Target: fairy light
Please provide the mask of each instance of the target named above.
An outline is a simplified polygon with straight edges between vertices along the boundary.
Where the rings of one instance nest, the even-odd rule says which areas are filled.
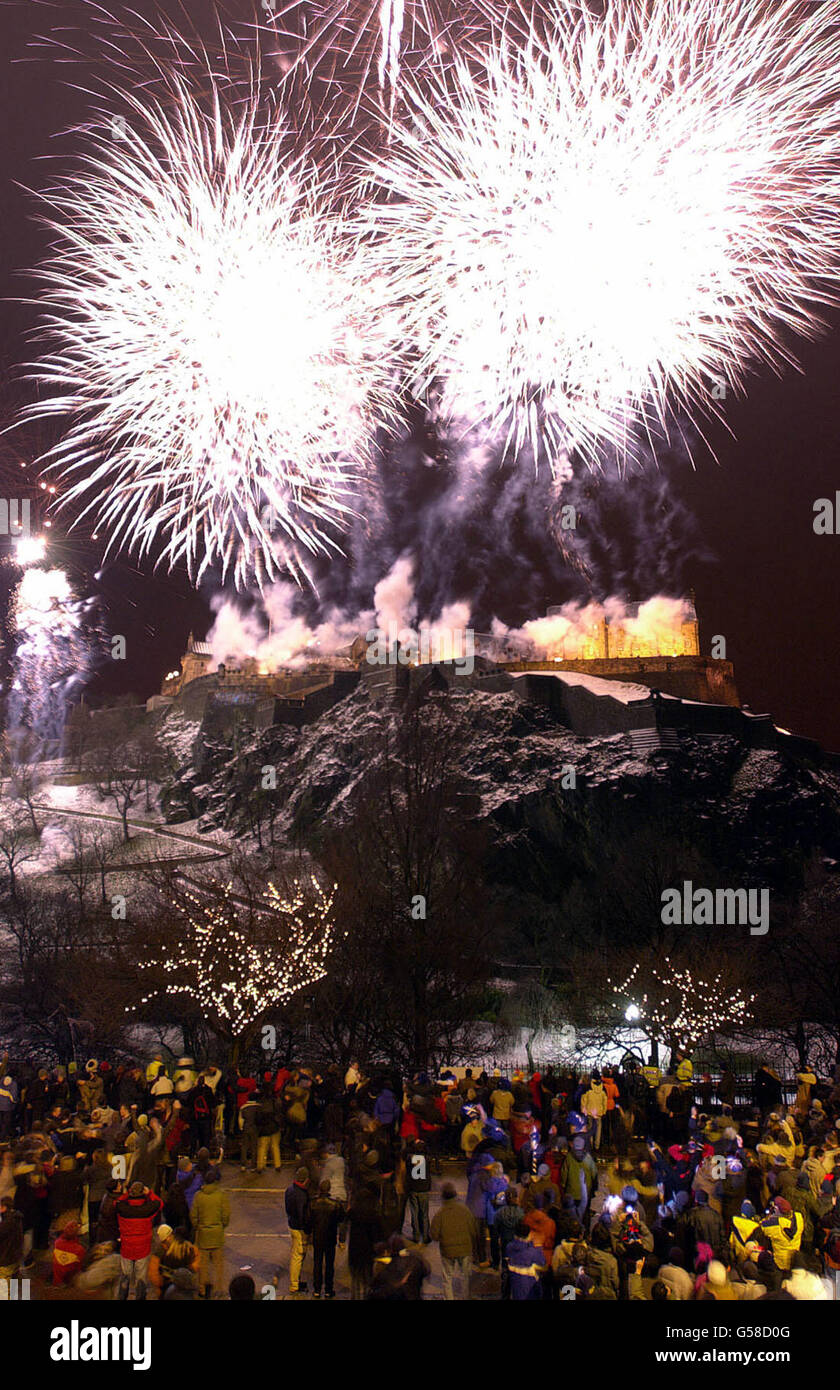
[[[312,890],[295,878],[287,897],[270,881],[256,910],[263,927],[259,942],[241,923],[245,908],[235,899],[231,882],[209,903],[190,891],[176,908],[186,921],[187,933],[174,944],[172,956],[141,962],[141,969],[160,970],[169,978],[165,985],[143,996],[139,1004],[126,1010],[133,1013],[159,996],[183,996],[195,1001],[203,1012],[216,1017],[233,1037],[240,1036],[255,1019],[272,1007],[285,1004],[295,994],[324,978],[336,931],[333,912],[337,883],[328,893],[312,875]]]
[[[651,966],[649,975],[657,987],[654,999],[648,991],[638,995],[641,962],[637,961],[624,981],[618,985],[609,982],[615,995],[631,1000],[631,1006],[637,1010],[637,1019],[651,1037],[664,1037],[677,1040],[679,1046],[686,1047],[725,1027],[741,1027],[750,1022],[756,994],[745,995],[739,988],[730,988],[723,981],[720,972],[711,980],[695,978],[690,969],[679,969],[665,956],[665,972]],[[624,1018],[628,1016],[628,1010],[623,1010]]]

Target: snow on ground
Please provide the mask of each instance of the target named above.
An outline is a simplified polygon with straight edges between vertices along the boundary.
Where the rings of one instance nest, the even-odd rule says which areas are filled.
[[[123,842],[121,816],[113,798],[101,798],[93,783],[66,785],[47,782],[37,790],[34,806],[41,833],[38,840],[32,835],[31,857],[21,861],[17,870],[21,877],[54,876],[71,863],[74,853],[72,834],[75,828],[112,831],[118,842],[107,876],[109,890],[119,892],[136,879],[136,871],[155,863],[195,862],[200,859],[214,859],[229,852],[230,840],[221,832],[205,834],[198,831],[196,821],[182,823],[172,830],[163,821],[159,807],[159,788],[153,783],[148,790],[152,810],[146,810],[146,784],[140,786],[128,812],[130,840]],[[65,770],[57,759],[52,765],[53,775],[61,776]]]
[[[582,673],[567,671],[557,671],[536,670],[532,671],[513,671],[508,673],[515,679],[530,675],[550,676],[572,686],[581,686],[597,697],[609,697],[625,704],[633,703],[650,699],[651,695],[650,689],[643,684],[611,680]]]

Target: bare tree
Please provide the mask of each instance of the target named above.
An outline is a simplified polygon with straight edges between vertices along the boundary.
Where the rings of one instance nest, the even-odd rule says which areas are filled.
[[[118,832],[99,823],[92,833],[90,839],[90,857],[97,871],[99,879],[102,905],[107,904],[106,876],[109,869],[118,855],[122,842],[122,838]]]
[[[89,708],[83,701],[72,706],[68,712],[64,729],[64,741],[68,756],[73,763],[76,771],[81,772],[85,755],[91,740],[91,713]]]
[[[24,807],[29,818],[34,836],[40,835],[40,829],[36,816],[36,800],[44,784],[44,775],[39,760],[40,744],[29,732],[23,732],[10,741],[10,776],[7,790],[10,797]]]
[[[144,778],[140,765],[141,759],[140,744],[143,737],[142,722],[138,717],[135,707],[123,704],[100,712],[93,718],[94,738],[86,756],[86,762],[94,775],[98,792],[102,800],[112,800],[120,816],[124,843],[130,839],[128,816]]]
[[[457,1051],[468,1049],[488,1003],[488,984],[498,923],[484,885],[483,869],[487,846],[482,830],[464,820],[462,813],[463,780],[458,771],[458,753],[464,738],[456,701],[446,694],[431,693],[410,706],[370,747],[368,776],[358,786],[351,822],[318,849],[318,856],[340,888],[339,915],[347,929],[346,950],[318,998],[319,1022],[328,1010],[335,1010],[339,1036],[342,1016],[353,1018],[358,1030],[377,1035],[378,1047],[405,1067],[426,1069]],[[354,958],[365,963],[368,979],[360,997],[371,1013],[359,1013],[345,985],[360,974]]]
[[[5,865],[9,881],[9,893],[13,900],[18,896],[18,872],[21,865],[37,856],[37,843],[33,846],[33,837],[30,829],[19,816],[11,816],[0,822],[0,855]]]
[[[86,912],[86,891],[96,875],[96,864],[92,858],[90,842],[91,834],[82,823],[72,821],[63,834],[70,850],[70,857],[68,861],[57,866],[57,873],[68,881],[74,888],[78,901],[80,917],[84,917]]]

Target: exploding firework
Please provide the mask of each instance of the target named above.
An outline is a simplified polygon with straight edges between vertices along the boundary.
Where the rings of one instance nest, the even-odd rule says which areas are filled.
[[[306,554],[329,548],[348,510],[347,485],[365,464],[372,434],[387,410],[390,365],[366,255],[343,215],[338,185],[304,155],[289,156],[280,120],[264,115],[257,80],[246,105],[227,109],[222,92],[211,78],[209,106],[182,75],[171,73],[168,98],[121,94],[127,115],[110,116],[90,131],[81,169],[46,195],[59,246],[43,271],[49,350],[32,373],[53,392],[29,410],[34,418],[73,415],[71,428],[46,457],[66,484],[62,501],[93,517],[109,552],[121,546],[143,555],[155,550],[170,567],[182,559],[195,579],[215,564],[239,586],[271,577],[288,565],[299,574]]]
[[[334,109],[343,106],[357,117],[364,97],[390,125],[404,72],[421,70],[428,62],[446,62],[455,51],[491,31],[485,5],[458,0],[336,0],[262,0],[268,31],[281,46],[281,67],[294,81],[295,73],[303,73],[306,83],[325,81],[330,91],[327,101]],[[502,12],[507,6],[489,0],[490,7]]]
[[[45,751],[59,750],[68,703],[91,672],[96,654],[96,631],[92,602],[78,599],[64,570],[43,568],[32,562],[25,570],[14,596],[11,623],[19,635],[12,660],[12,678],[8,702],[8,731],[12,748],[21,741]]]
[[[840,252],[840,3],[733,4],[727,0],[611,0],[596,13],[585,4],[571,4],[521,45],[498,38],[478,57],[460,55],[422,83],[406,77],[401,92],[409,113],[394,129],[389,150],[370,161],[367,173],[385,196],[370,216],[379,236],[381,268],[402,311],[402,338],[415,348],[408,379],[414,392],[434,400],[449,420],[483,423],[492,435],[559,466],[572,450],[594,462],[602,446],[633,454],[633,440],[666,426],[671,409],[697,417],[742,383],[750,363],[790,361],[787,333],[815,334],[815,305],[832,302]]]

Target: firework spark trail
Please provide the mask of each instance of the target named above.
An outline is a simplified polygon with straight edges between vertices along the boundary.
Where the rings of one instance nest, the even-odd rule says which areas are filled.
[[[15,592],[12,613],[12,625],[19,635],[12,660],[12,677],[8,705],[8,728],[12,745],[30,735],[41,749],[51,744],[60,745],[67,705],[73,694],[86,680],[93,667],[96,651],[95,626],[91,618],[92,604],[77,597],[64,570],[33,566],[26,569]]]
[[[283,59],[292,82],[297,72],[304,72],[308,83],[321,78],[329,87],[328,103],[334,112],[343,110],[356,122],[364,108],[377,108],[380,128],[390,129],[404,71],[421,72],[429,62],[447,61],[455,50],[465,51],[480,35],[487,39],[510,7],[499,0],[366,0],[276,0],[268,29],[284,43]]]
[[[835,301],[840,238],[840,2],[733,5],[726,0],[610,0],[600,16],[577,2],[557,13],[555,24],[516,48],[502,37],[485,48],[482,63],[459,54],[435,75],[403,78],[402,95],[409,117],[395,125],[389,150],[369,161],[365,173],[385,197],[368,215],[379,239],[381,269],[402,312],[402,338],[417,350],[406,377],[418,395],[441,383],[443,415],[475,425],[561,465],[573,449],[594,462],[603,444],[632,454],[634,434],[665,425],[670,406],[696,418],[714,407],[713,388],[740,387],[750,363],[789,361],[788,332],[813,336],[819,325],[814,306]]]
[[[349,234],[336,185],[301,154],[289,161],[279,123],[264,125],[256,87],[245,109],[232,116],[214,79],[208,110],[184,78],[171,73],[169,102],[121,93],[128,120],[104,116],[102,126],[90,132],[81,170],[46,195],[59,247],[42,272],[49,351],[31,373],[54,392],[30,409],[34,418],[73,414],[72,427],[47,458],[67,482],[64,503],[84,501],[114,550],[122,545],[143,555],[156,547],[170,567],[182,559],[196,579],[215,564],[238,585],[273,577],[286,566],[303,567],[300,555],[327,549],[346,515],[348,482],[364,467],[373,430],[387,414],[391,374],[388,345],[363,247]]]

